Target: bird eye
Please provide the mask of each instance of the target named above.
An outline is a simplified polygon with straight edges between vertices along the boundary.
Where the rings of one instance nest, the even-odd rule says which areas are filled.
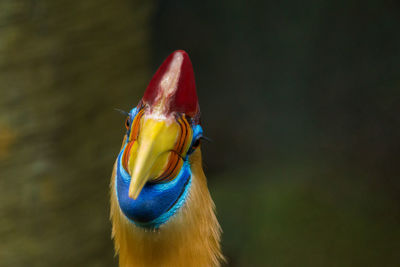
[[[125,122],[125,127],[126,125],[127,130],[129,130],[130,124],[130,122],[129,117],[128,117]]]
[[[197,139],[196,139],[190,148],[187,153],[189,155],[194,152],[194,151],[198,146],[199,148],[200,142],[200,138],[199,138]]]
[[[194,149],[198,147],[200,144],[200,138],[198,138],[193,144],[192,148]]]

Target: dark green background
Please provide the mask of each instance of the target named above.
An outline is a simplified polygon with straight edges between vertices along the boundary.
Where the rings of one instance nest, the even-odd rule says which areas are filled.
[[[108,185],[112,167],[124,133],[124,119],[112,108],[130,109],[137,104],[151,76],[167,55],[178,48],[188,51],[194,66],[205,134],[214,141],[203,144],[204,166],[223,230],[223,249],[229,260],[228,266],[400,266],[400,179],[398,166],[400,145],[400,6],[397,1],[157,1],[119,0],[55,1],[3,0],[0,6],[0,266],[115,266],[108,217]]]

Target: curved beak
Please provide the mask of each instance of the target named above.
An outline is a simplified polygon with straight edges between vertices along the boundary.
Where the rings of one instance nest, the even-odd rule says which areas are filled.
[[[128,171],[131,176],[131,180],[129,190],[129,197],[136,200],[140,193],[147,182],[156,178],[161,174],[168,162],[168,157],[176,142],[179,134],[179,126],[175,121],[171,121],[164,119],[148,117],[143,116],[140,127],[140,132],[137,141],[136,149],[133,149],[130,153],[128,163]]]

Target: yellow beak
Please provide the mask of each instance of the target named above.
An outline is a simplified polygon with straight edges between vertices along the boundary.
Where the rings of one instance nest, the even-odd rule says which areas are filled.
[[[174,120],[168,120],[143,116],[140,125],[139,135],[135,144],[131,149],[128,162],[128,171],[131,176],[131,180],[129,190],[129,198],[136,199],[147,182],[157,178],[163,171],[168,163],[168,159],[170,152],[174,147],[179,135],[180,127],[178,123]]]

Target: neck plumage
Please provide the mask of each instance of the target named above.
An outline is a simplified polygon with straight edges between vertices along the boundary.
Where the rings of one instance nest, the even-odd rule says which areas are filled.
[[[172,218],[157,230],[146,230],[136,226],[125,217],[119,207],[115,187],[116,165],[115,163],[111,181],[111,207],[110,216],[113,224],[112,231],[116,251],[119,255],[119,267],[152,266],[161,266],[165,267],[174,266],[220,266],[220,261],[224,259],[220,249],[220,239],[221,229],[215,215],[214,211],[215,207],[208,190],[206,178],[202,169],[201,156],[200,148],[196,150],[190,158],[192,173],[192,182],[189,194],[185,204],[181,208]]]

